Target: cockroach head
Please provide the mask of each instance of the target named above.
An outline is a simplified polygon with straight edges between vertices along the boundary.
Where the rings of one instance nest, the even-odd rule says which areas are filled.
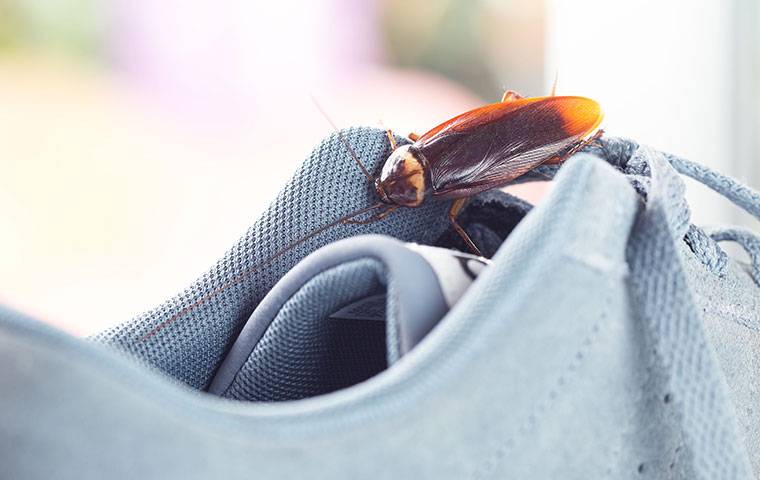
[[[424,161],[420,153],[413,149],[411,145],[404,145],[395,149],[388,158],[383,166],[380,177],[376,182],[376,188],[381,199],[386,203],[410,207],[420,206],[425,197],[426,185]]]

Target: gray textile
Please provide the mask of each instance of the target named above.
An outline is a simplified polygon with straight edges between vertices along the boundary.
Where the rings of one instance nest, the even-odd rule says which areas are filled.
[[[254,307],[274,284],[303,257],[320,247],[340,238],[371,233],[391,235],[402,240],[430,244],[447,228],[445,217],[448,206],[446,202],[431,202],[419,209],[405,209],[390,216],[382,222],[365,225],[339,225],[319,234],[272,260],[266,261],[285,247],[315,230],[349,213],[377,202],[374,192],[337,137],[333,135],[317,147],[274,201],[272,205],[254,224],[237,244],[208,272],[183,292],[155,309],[95,337],[96,341],[113,345],[195,388],[205,388],[234,336],[240,329]],[[377,134],[377,129],[353,128],[345,131],[346,138],[371,171],[377,171],[390,152],[387,138]],[[161,327],[155,334],[146,337],[155,327]]]
[[[304,398],[325,393],[349,386],[378,373],[386,368],[385,327],[384,322],[363,322],[358,335],[344,332],[346,321],[329,320],[329,315],[350,301],[360,299],[384,291],[382,266],[376,260],[364,259],[337,266],[314,279],[288,301],[259,341],[229,389],[223,395],[229,398],[268,401]],[[345,369],[347,364],[357,367],[354,369]]]
[[[196,391],[205,387],[245,319],[273,283],[307,253],[328,242],[359,233],[383,233],[424,243],[435,242],[446,228],[446,202],[400,211],[380,223],[333,227],[263,266],[261,261],[312,229],[375,201],[371,190],[334,135],[320,145],[265,215],[220,262],[189,289],[157,309],[85,343],[6,311],[0,316],[0,467],[8,478],[251,478],[608,478],[749,479],[760,458],[757,396],[760,347],[760,291],[751,273],[757,271],[757,237],[734,228],[708,233],[691,226],[678,171],[696,176],[756,215],[760,206],[759,194],[726,178],[622,139],[607,139],[600,148],[571,158],[562,168],[538,167],[530,178],[558,177],[553,192],[518,224],[467,293],[418,346],[385,371],[354,387],[307,399],[276,404],[231,401]],[[383,131],[351,128],[346,135],[373,172],[388,153]],[[715,241],[740,241],[756,262],[748,268],[726,258]],[[151,367],[152,371],[97,344],[113,346]]]
[[[678,409],[684,437],[694,459],[694,478],[704,479],[725,478],[750,478],[749,461],[735,425],[734,413],[723,377],[708,343],[703,324],[678,255],[677,244],[684,236],[688,228],[688,218],[682,215],[684,187],[682,181],[660,153],[641,147],[630,161],[647,161],[651,174],[646,208],[638,218],[630,240],[628,258],[632,273],[631,282],[634,301],[639,305],[639,315],[646,324],[655,363],[661,363],[667,376],[668,396]]]

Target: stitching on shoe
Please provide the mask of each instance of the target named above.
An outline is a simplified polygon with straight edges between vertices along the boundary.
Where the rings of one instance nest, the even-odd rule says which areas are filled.
[[[533,411],[524,417],[524,421],[517,427],[516,432],[509,436],[506,440],[501,442],[485,460],[479,463],[470,478],[474,480],[479,480],[495,474],[495,470],[507,455],[520,444],[514,439],[519,438],[524,439],[530,432],[536,429],[541,414],[546,411],[558,400],[566,385],[583,363],[598,338],[601,326],[609,314],[608,310],[610,302],[609,293],[605,298],[605,307],[596,323],[591,324],[590,333],[581,341],[572,359],[555,379],[541,401],[537,402]]]
[[[717,316],[718,315],[726,319],[726,317],[734,323],[755,332],[760,332],[760,324],[753,322],[743,315],[725,310],[729,306],[724,304],[722,309],[708,307],[701,309],[705,313],[710,313]]]
[[[621,277],[628,277],[630,270],[626,262],[618,262],[611,259],[606,256],[593,253],[585,255],[580,255],[573,252],[566,252],[561,256],[566,259],[577,262],[591,269],[601,273],[612,274]]]

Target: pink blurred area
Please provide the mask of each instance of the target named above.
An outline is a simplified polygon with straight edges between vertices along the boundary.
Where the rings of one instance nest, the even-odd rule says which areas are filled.
[[[165,0],[114,0],[102,4],[105,63],[75,62],[42,50],[31,49],[0,56],[0,124],[3,148],[0,171],[0,302],[29,313],[78,335],[88,334],[121,322],[169,297],[209,267],[258,216],[318,140],[332,129],[310,101],[313,94],[339,126],[384,124],[400,132],[423,131],[460,112],[480,104],[484,101],[453,81],[421,69],[401,69],[388,66],[385,43],[379,30],[379,3],[372,1],[326,0],[310,2],[224,2]],[[522,189],[528,197],[538,190]]]

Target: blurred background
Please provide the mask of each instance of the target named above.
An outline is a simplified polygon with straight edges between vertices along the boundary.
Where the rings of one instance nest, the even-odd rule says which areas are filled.
[[[760,185],[759,117],[760,9],[754,0],[667,0],[628,2],[604,0],[325,0],[272,2],[189,0],[0,0],[0,301],[81,336],[120,322],[164,300],[202,273],[253,222],[317,141],[332,129],[309,99],[313,94],[338,125],[384,125],[403,133],[425,131],[461,111],[498,100],[506,87],[531,96],[546,94],[558,71],[558,93],[584,95],[599,100],[606,112],[605,128],[610,134],[624,135],[717,168],[758,189]],[[707,190],[688,183],[695,222],[758,225]],[[535,200],[545,187],[529,185],[518,193]]]

